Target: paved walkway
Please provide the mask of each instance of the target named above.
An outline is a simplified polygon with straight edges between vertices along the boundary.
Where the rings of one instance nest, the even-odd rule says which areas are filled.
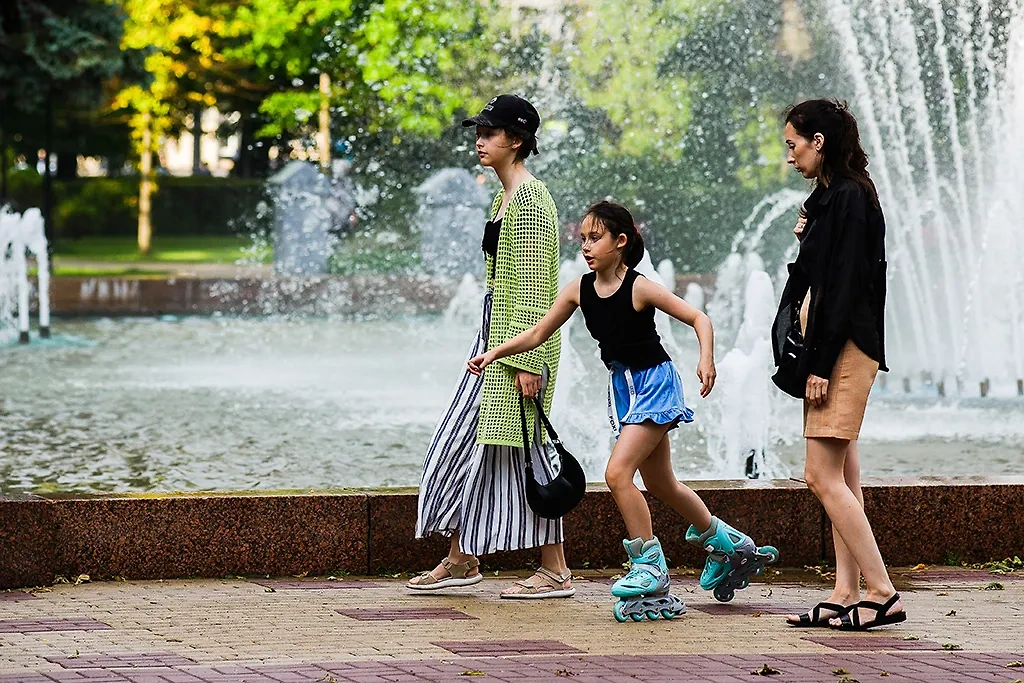
[[[811,572],[777,574],[738,593],[733,603],[719,603],[698,588],[692,575],[678,578],[675,591],[688,603],[689,613],[675,620],[619,624],[611,617],[610,574],[590,572],[577,581],[578,595],[572,599],[537,602],[500,601],[496,593],[512,579],[511,574],[492,575],[473,588],[433,594],[410,593],[393,578],[170,580],[90,583],[0,594],[0,682],[92,681],[97,682],[245,683],[415,681],[461,681],[471,676],[494,681],[707,681],[718,683],[758,680],[758,673],[776,681],[1007,682],[1024,679],[1024,638],[1019,624],[1024,616],[1024,575],[995,576],[986,572],[931,568],[895,571],[911,619],[899,627],[862,634],[786,628],[780,615],[825,598],[823,583]]]

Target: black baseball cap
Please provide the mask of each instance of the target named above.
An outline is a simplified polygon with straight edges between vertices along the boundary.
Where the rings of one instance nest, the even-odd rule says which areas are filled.
[[[462,125],[466,127],[480,125],[495,128],[501,128],[514,125],[522,128],[535,136],[540,126],[540,117],[535,107],[528,101],[514,94],[502,94],[490,100],[480,113],[475,116],[463,120]]]

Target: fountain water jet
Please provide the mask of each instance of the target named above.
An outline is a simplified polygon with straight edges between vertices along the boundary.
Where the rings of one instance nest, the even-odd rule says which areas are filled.
[[[17,332],[19,343],[25,344],[29,343],[30,286],[26,251],[36,259],[39,291],[39,333],[41,338],[48,338],[50,334],[49,285],[49,265],[43,218],[38,208],[29,209],[20,215],[0,207],[0,340]]]

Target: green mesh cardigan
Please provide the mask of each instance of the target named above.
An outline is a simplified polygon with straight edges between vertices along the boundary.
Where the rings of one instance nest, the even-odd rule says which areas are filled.
[[[558,289],[559,259],[559,232],[556,206],[544,184],[535,179],[519,185],[507,206],[500,231],[493,277],[491,256],[486,257],[487,287],[494,291],[487,349],[492,349],[536,324],[554,303]],[[521,369],[538,375],[546,365],[549,374],[544,399],[545,410],[550,411],[560,352],[560,332],[556,333],[536,350],[503,358],[485,369],[476,443],[522,447],[518,394],[514,385],[515,373]],[[502,189],[495,198],[491,210],[491,220],[497,215],[505,193]],[[533,424],[533,408],[528,404],[528,424]]]

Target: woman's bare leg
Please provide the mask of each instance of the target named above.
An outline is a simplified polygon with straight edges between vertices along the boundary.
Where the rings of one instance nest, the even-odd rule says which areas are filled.
[[[859,600],[860,590],[860,568],[838,532],[833,528],[833,536],[836,560],[836,582],[833,592],[824,602],[845,606],[851,605]],[[849,442],[843,471],[845,482],[863,508],[863,496],[860,484],[860,474],[859,455],[856,439]],[[799,615],[788,615],[787,620],[793,623],[800,623]],[[834,612],[823,610],[818,617],[823,618],[834,616]]]
[[[835,438],[808,438],[805,477],[808,486],[821,502],[832,522],[834,531],[838,533],[865,578],[866,588],[865,600],[880,603],[886,602],[896,591],[889,577],[868,520],[861,502],[847,484],[845,476],[846,459],[849,441]],[[859,615],[861,623],[869,623],[875,615],[866,610]],[[901,602],[897,602],[889,612],[899,612],[902,608]],[[838,620],[831,620],[833,624],[838,625]]]

